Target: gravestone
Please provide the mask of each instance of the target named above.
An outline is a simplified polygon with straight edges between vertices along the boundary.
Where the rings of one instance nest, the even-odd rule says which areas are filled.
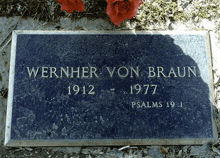
[[[212,78],[210,58],[209,36],[207,32],[187,32],[183,33],[173,32],[159,32],[155,33],[141,32],[91,32],[41,31],[15,31],[13,33],[10,69],[9,89],[5,141],[5,146],[74,146],[85,145],[89,146],[102,145],[168,145],[201,144],[217,139],[217,135],[214,123],[212,110],[213,102]]]

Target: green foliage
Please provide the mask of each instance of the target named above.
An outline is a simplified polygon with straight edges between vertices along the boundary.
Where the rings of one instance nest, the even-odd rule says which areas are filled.
[[[140,26],[145,28],[151,24],[159,23],[158,24],[164,23],[168,21],[186,21],[190,19],[198,17],[198,19],[203,18],[218,18],[220,14],[220,1],[218,0],[206,0],[205,4],[201,3],[201,0],[192,0],[190,3],[190,9],[185,9],[187,8],[181,9],[178,5],[178,4],[177,0],[145,0],[143,4],[140,7],[138,12],[136,16],[136,21],[137,19],[140,25]]]
[[[218,0],[210,0],[210,2],[205,4],[202,4],[198,1],[200,0],[196,0],[195,5],[195,11],[192,12],[192,16],[197,16],[201,18],[218,18],[220,13],[219,10],[220,12],[220,1]]]
[[[131,21],[135,20],[138,26],[145,28],[152,24],[164,24],[168,21],[186,21],[192,19],[198,19],[198,20],[206,18],[211,19],[220,18],[220,0],[191,0],[188,6],[181,8],[178,5],[178,0],[143,0],[144,3],[140,6],[136,17]],[[60,17],[69,17],[76,18],[85,16],[93,18],[96,17],[107,17],[106,12],[106,7],[107,5],[106,0],[83,0],[86,7],[85,12],[81,13],[77,12],[77,11],[72,14],[67,13],[59,8],[62,6],[54,0],[0,0],[0,16],[20,16],[27,17],[29,16],[39,20],[48,21],[48,22],[59,21]]]
[[[147,25],[155,23],[163,23],[167,21],[168,19],[175,20],[179,19],[184,20],[188,19],[187,18],[184,14],[184,12],[182,11],[178,11],[178,7],[177,2],[168,1],[160,0],[155,0],[153,1],[144,1],[144,2],[141,6],[139,11],[136,16],[136,18],[140,23],[142,25]]]

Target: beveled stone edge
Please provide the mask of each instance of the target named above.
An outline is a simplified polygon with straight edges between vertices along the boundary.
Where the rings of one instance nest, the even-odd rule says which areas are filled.
[[[16,31],[12,33],[12,43],[11,48],[10,65],[9,78],[8,91],[7,108],[6,117],[5,134],[5,141],[4,143],[5,145],[10,141],[11,137],[11,127],[12,115],[13,101],[14,85],[15,66],[16,53],[17,33]]]
[[[130,30],[105,30],[95,31],[97,30],[92,31],[76,30],[77,31],[71,30],[66,31],[64,30],[15,30],[12,32],[16,32],[18,34],[56,34],[54,35],[69,34],[104,34],[116,35],[123,34],[141,34],[158,35],[182,35],[186,34],[193,35],[206,35],[207,31],[146,31],[140,30],[142,31]]]
[[[216,124],[214,120],[214,107],[212,106],[216,106],[213,104],[215,104],[214,99],[214,78],[213,74],[214,76],[212,69],[213,65],[212,60],[212,46],[210,34],[209,32],[206,32],[206,40],[207,54],[209,61],[208,60],[209,64],[209,68],[210,82],[210,86],[212,93],[210,94],[211,96],[212,101],[211,110],[212,122],[213,126],[212,124],[213,128],[213,135],[215,139],[218,139],[218,134]]]
[[[180,138],[178,139],[128,139],[124,140],[120,139],[105,139],[107,140],[99,139],[101,140],[94,139],[90,140],[86,139],[82,140],[73,140],[69,139],[55,140],[9,140],[5,146],[12,146],[10,147],[17,146],[34,146],[32,147],[41,146],[116,146],[135,145],[193,145],[200,145],[204,144],[208,142],[213,142],[217,141],[216,139],[212,138]]]

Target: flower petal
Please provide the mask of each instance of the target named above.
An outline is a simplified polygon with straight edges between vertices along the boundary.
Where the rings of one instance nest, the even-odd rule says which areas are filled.
[[[130,19],[134,17],[136,15],[138,8],[143,2],[142,0],[106,0],[108,4],[107,7],[107,13],[110,17],[111,21],[116,25],[120,25],[120,23],[126,19]]]
[[[83,0],[55,0],[58,2],[62,4],[61,9],[62,10],[64,10],[68,12],[68,13],[72,13],[76,10],[80,11],[78,12],[83,12],[85,7],[82,1]]]

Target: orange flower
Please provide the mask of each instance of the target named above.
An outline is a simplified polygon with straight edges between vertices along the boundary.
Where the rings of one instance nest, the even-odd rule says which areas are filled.
[[[57,2],[62,4],[61,9],[61,10],[65,10],[69,13],[72,13],[76,10],[80,11],[78,12],[83,12],[85,7],[85,6],[82,1],[83,0],[56,0]]]
[[[138,8],[143,2],[142,0],[106,0],[108,4],[107,7],[107,13],[110,17],[111,21],[116,25],[120,25],[120,23],[126,19],[131,19],[136,15]]]

